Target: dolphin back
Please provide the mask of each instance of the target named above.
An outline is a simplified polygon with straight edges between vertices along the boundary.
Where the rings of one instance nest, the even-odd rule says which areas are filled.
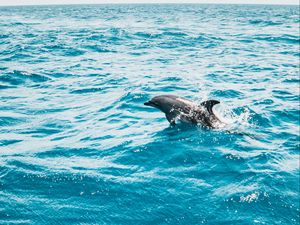
[[[175,125],[177,117],[182,121],[191,123],[196,124],[201,124],[210,127],[214,127],[221,122],[215,115],[212,110],[213,106],[220,103],[220,102],[216,100],[212,100],[204,101],[199,105],[187,99],[174,95],[161,95],[153,97],[150,101],[143,103],[147,106],[150,106],[156,108],[165,113],[167,119],[171,125]]]

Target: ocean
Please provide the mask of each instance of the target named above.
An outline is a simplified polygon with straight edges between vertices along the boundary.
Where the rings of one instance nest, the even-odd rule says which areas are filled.
[[[299,190],[299,100],[299,6],[264,5],[138,4],[118,5],[75,5],[0,7],[0,224],[215,224],[241,225],[264,224],[297,225],[300,219]],[[208,99],[216,99],[222,103],[214,107],[214,112],[227,124],[225,129],[209,129],[199,126],[190,126],[180,123],[174,127],[170,126],[163,113],[142,104],[160,94],[174,94],[199,103]]]

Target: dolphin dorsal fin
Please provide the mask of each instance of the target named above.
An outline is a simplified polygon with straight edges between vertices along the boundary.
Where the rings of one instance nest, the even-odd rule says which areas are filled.
[[[200,104],[200,106],[204,107],[209,113],[213,113],[212,109],[214,105],[219,104],[220,102],[216,100],[207,100],[209,101],[205,101]]]

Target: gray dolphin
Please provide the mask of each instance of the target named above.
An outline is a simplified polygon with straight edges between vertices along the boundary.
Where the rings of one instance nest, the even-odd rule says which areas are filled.
[[[195,124],[200,124],[207,127],[212,128],[218,128],[224,125],[216,116],[213,112],[212,107],[220,102],[216,100],[211,100],[205,101],[198,105],[190,100],[186,99],[173,95],[160,95],[153,98],[149,101],[144,103],[144,105],[154,107],[165,113],[167,119],[171,125],[175,125],[176,119],[178,119],[184,122]]]

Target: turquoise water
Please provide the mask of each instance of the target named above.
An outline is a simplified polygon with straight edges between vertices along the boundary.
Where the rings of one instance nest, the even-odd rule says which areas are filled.
[[[299,6],[208,5],[79,5],[75,6],[56,6],[0,7],[0,210],[0,224],[240,224],[299,224]],[[154,109],[144,106],[144,102],[158,94],[175,94],[199,103],[207,99],[216,99],[222,102],[215,109],[215,113],[228,124],[225,130],[212,130],[180,124],[171,128],[163,114]]]

